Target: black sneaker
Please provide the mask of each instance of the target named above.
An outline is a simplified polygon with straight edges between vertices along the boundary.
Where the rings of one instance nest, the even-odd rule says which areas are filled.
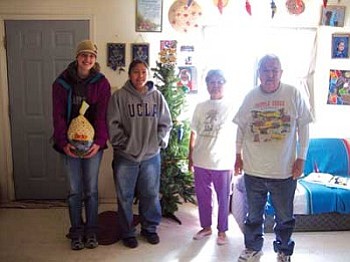
[[[137,239],[134,237],[127,237],[129,238],[124,238],[123,241],[124,246],[131,248],[136,248],[138,245]]]
[[[159,237],[157,233],[151,233],[144,230],[141,230],[141,235],[147,239],[148,243],[152,244],[153,245],[158,244],[160,241]]]
[[[80,250],[84,248],[84,245],[82,236],[77,236],[79,237],[75,237],[71,238],[71,249],[74,250]]]
[[[98,246],[98,242],[97,239],[96,234],[92,233],[88,233],[90,234],[87,234],[85,243],[85,247],[91,249],[96,248]]]

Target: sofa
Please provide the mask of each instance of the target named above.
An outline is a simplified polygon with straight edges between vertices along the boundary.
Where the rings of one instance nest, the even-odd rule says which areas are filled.
[[[332,138],[311,138],[305,163],[303,176],[297,182],[297,187],[294,200],[294,211],[296,222],[295,231],[333,231],[350,230],[350,139]],[[233,188],[233,192],[231,200],[231,211],[243,233],[244,222],[247,211],[247,204],[245,192],[245,188],[243,176],[239,176],[234,178]],[[273,232],[274,220],[274,212],[272,206],[268,200],[265,212],[265,233]],[[337,181],[348,182],[347,185],[337,183]]]

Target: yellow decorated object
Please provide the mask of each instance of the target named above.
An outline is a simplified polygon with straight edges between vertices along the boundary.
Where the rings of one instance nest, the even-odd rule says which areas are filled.
[[[79,116],[73,119],[70,124],[67,133],[69,142],[76,147],[75,154],[79,156],[83,156],[88,151],[91,146],[93,142],[94,134],[95,134],[94,129],[90,122],[84,117],[84,115],[89,107],[89,103],[88,105],[84,100],[79,111]]]

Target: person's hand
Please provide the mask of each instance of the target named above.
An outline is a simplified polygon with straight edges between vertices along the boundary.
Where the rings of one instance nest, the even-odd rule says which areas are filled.
[[[78,158],[78,156],[77,155],[73,153],[73,150],[77,149],[72,145],[73,144],[67,143],[63,148],[64,153],[69,156],[74,158]]]
[[[243,170],[243,161],[241,155],[242,154],[236,154],[236,159],[234,167],[234,174],[235,176],[240,175],[242,174]]]
[[[192,157],[189,157],[188,165],[188,169],[190,172],[194,172],[193,162]]]
[[[301,159],[297,158],[299,159],[296,159],[293,165],[292,170],[292,176],[294,180],[295,180],[302,175],[304,167],[304,164],[305,160]]]
[[[98,150],[99,152],[100,146],[96,144],[93,144],[87,152],[83,157],[84,158],[90,158],[97,154]]]

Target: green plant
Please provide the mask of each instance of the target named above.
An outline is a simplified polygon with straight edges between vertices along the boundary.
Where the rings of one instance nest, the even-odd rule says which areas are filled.
[[[178,211],[178,206],[184,202],[188,202],[195,203],[194,194],[193,174],[188,169],[188,157],[190,128],[189,121],[185,120],[180,121],[179,117],[185,108],[186,96],[187,91],[184,87],[175,85],[179,80],[175,73],[175,65],[163,64],[156,61],[156,68],[151,68],[154,73],[154,77],[158,80],[156,85],[163,95],[168,103],[173,122],[173,127],[170,134],[169,143],[167,148],[161,151],[162,162],[161,169],[161,181],[160,186],[161,204],[163,216],[172,218],[181,224],[181,221],[175,216],[175,212]]]

